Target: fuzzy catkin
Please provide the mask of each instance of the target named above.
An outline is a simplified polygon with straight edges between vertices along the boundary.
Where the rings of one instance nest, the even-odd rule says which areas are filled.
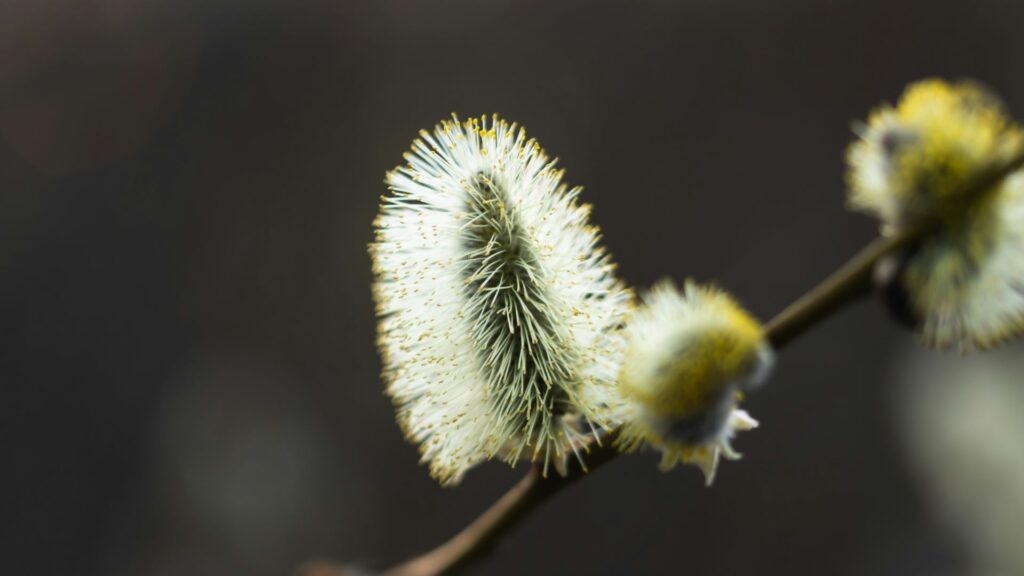
[[[402,165],[386,176],[390,193],[383,198],[371,250],[376,278],[374,290],[379,320],[379,341],[388,388],[407,436],[418,444],[433,476],[445,485],[458,482],[469,468],[484,460],[498,456],[513,464],[522,457],[561,467],[569,454],[578,450],[587,434],[612,425],[612,407],[618,402],[615,384],[622,347],[621,324],[631,305],[631,293],[613,276],[614,267],[599,243],[599,230],[588,223],[590,207],[576,201],[581,189],[562,184],[563,174],[524,130],[496,117],[459,121],[456,117],[420,134]]]

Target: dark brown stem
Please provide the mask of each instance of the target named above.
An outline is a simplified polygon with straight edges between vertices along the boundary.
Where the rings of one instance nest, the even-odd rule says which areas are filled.
[[[450,573],[488,550],[494,542],[521,518],[559,491],[616,456],[617,452],[612,446],[616,435],[614,431],[603,436],[600,445],[594,445],[586,456],[587,468],[583,468],[579,461],[571,460],[569,469],[565,477],[555,474],[544,477],[541,466],[534,465],[529,473],[480,516],[450,540],[429,552],[398,565],[384,572],[382,576],[430,576]]]

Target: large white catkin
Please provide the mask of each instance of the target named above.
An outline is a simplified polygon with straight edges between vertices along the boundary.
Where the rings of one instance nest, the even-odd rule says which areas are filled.
[[[379,344],[384,360],[384,373],[403,428],[410,439],[418,444],[433,476],[444,484],[457,483],[468,469],[487,458],[500,457],[513,464],[522,456],[561,466],[590,431],[610,426],[618,399],[615,382],[622,353],[621,325],[631,306],[631,293],[615,279],[609,258],[598,245],[598,229],[588,224],[589,206],[577,203],[579,188],[569,190],[562,182],[562,173],[524,130],[497,118],[461,121],[454,117],[416,139],[405,164],[386,176],[390,192],[383,200],[371,251],[376,277],[374,289],[379,319]]]

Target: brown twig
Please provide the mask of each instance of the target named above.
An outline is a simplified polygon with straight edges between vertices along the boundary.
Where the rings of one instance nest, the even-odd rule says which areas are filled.
[[[776,350],[780,349],[821,321],[830,316],[848,304],[870,293],[872,288],[872,277],[876,264],[885,256],[896,253],[901,249],[911,244],[923,234],[919,228],[891,236],[880,237],[865,247],[839,269],[768,322],[765,327],[766,336]]]
[[[613,431],[604,435],[600,444],[592,446],[587,455],[585,470],[579,461],[571,460],[566,476],[554,474],[545,477],[540,465],[533,466],[529,473],[480,516],[449,541],[425,554],[412,559],[384,572],[382,576],[421,576],[447,574],[486,552],[497,539],[521,518],[559,491],[616,456],[618,452],[612,447],[617,433]]]
[[[529,473],[480,516],[451,539],[433,550],[402,563],[384,572],[382,576],[441,576],[462,567],[488,550],[496,541],[522,518],[553,495],[595,469],[616,457],[618,453],[613,446],[617,431],[612,431],[591,447],[587,454],[585,469],[579,462],[573,461],[566,475],[545,477],[537,465]],[[893,254],[921,239],[930,230],[931,226],[919,226],[891,236],[880,237],[868,245],[838,270],[767,323],[766,336],[775,349],[780,349],[805,332],[847,305],[869,294],[872,288],[872,277],[876,264],[885,256]],[[967,195],[988,189],[1013,172],[1024,166],[1024,153],[976,177],[966,188]],[[346,574],[345,569],[339,569],[338,576]],[[325,565],[317,564],[317,569],[324,569]]]

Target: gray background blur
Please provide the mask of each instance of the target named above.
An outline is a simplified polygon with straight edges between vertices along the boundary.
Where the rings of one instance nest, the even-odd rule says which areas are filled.
[[[3,574],[147,575],[284,574],[311,556],[382,566],[438,543],[463,525],[521,475],[501,464],[484,465],[454,491],[437,487],[401,435],[379,381],[367,249],[385,171],[398,164],[416,132],[447,116],[497,112],[526,126],[580,184],[626,281],[644,287],[663,276],[720,282],[762,318],[770,317],[874,236],[873,223],[843,210],[842,154],[851,137],[850,123],[921,76],[974,77],[994,87],[1018,116],[1024,115],[1024,5],[1006,0],[967,2],[656,0],[626,2],[253,0],[7,0],[0,5],[0,568]],[[763,427],[738,439],[745,460],[724,465],[712,490],[692,467],[661,475],[653,455],[620,459],[550,503],[518,528],[476,574],[927,575],[957,573],[962,551],[925,506],[897,437],[890,373],[902,334],[873,305],[845,312],[786,350],[771,385],[748,401]]]

